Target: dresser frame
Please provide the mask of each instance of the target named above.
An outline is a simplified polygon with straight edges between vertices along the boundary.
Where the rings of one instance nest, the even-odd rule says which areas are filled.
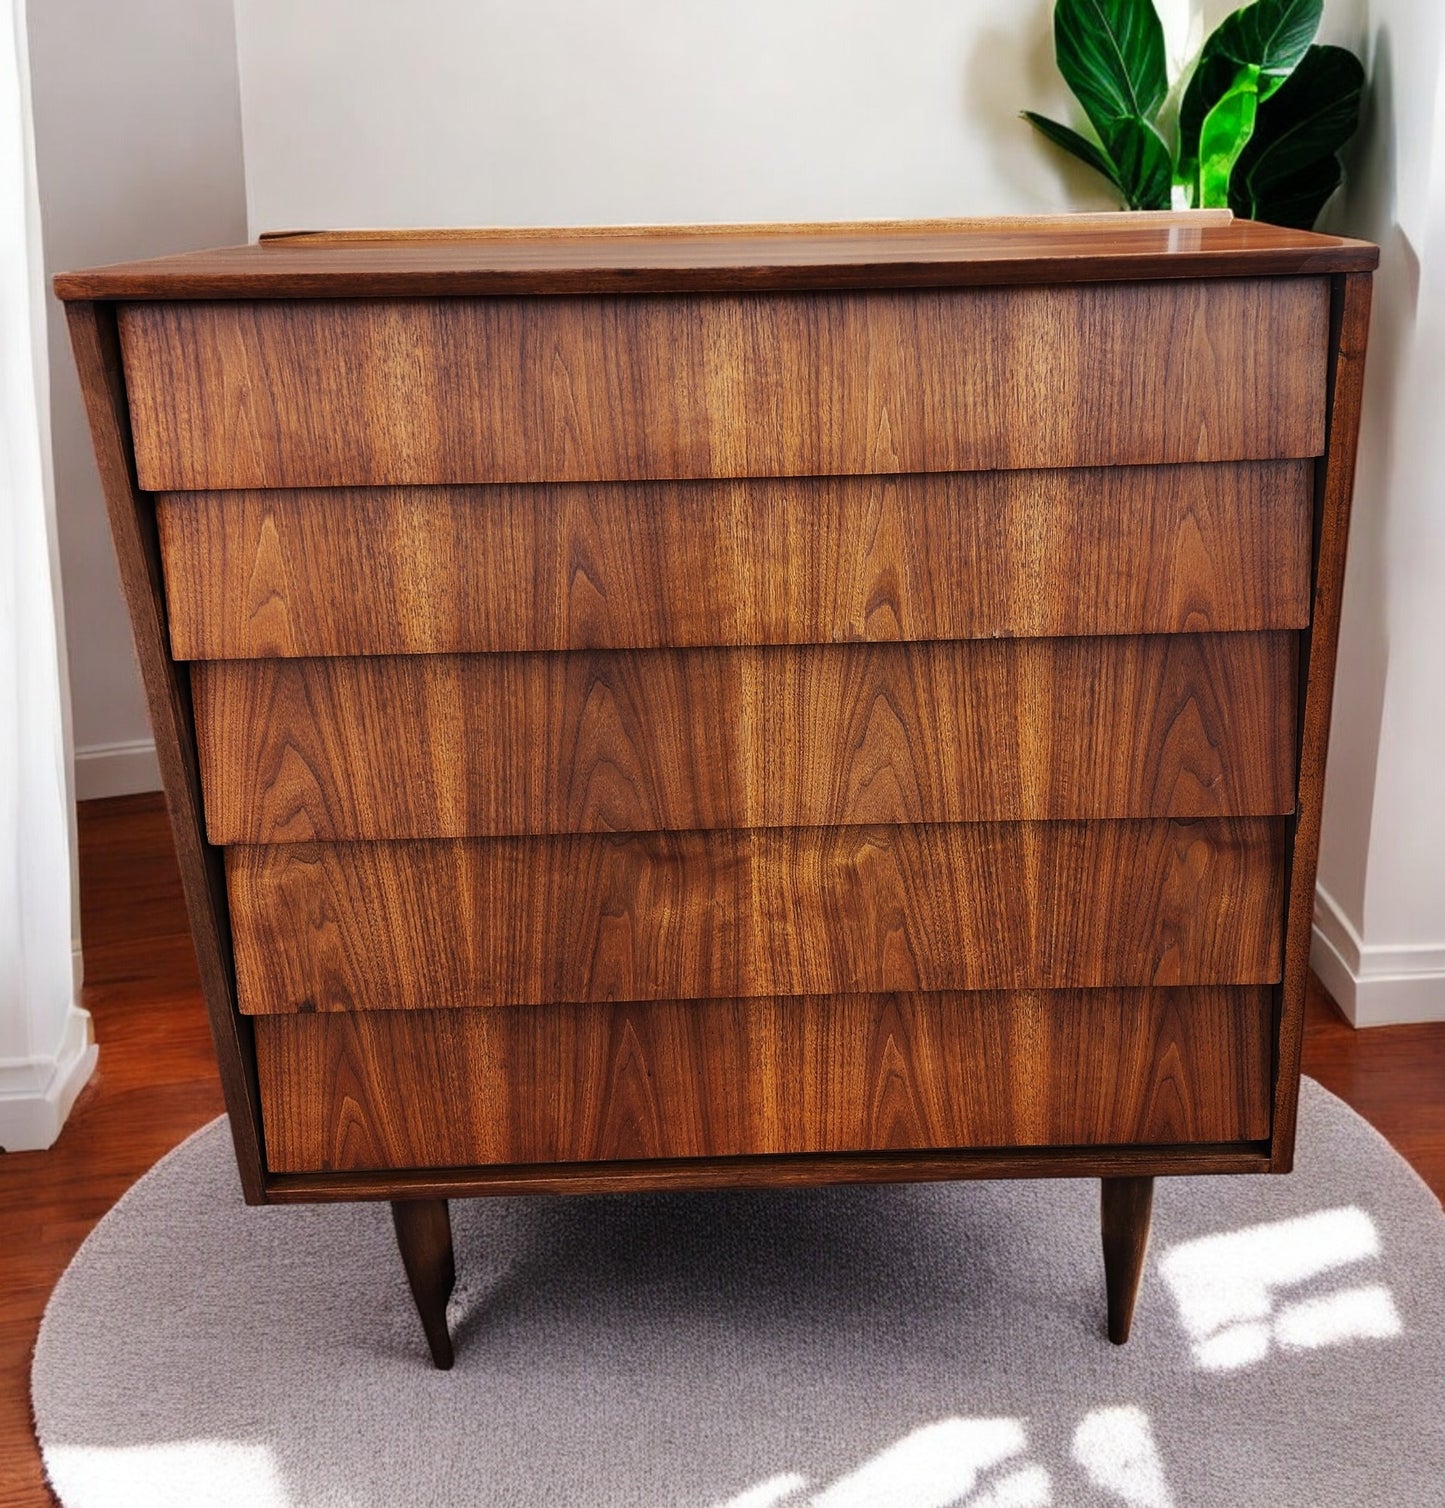
[[[1126,1339],[1147,1236],[1152,1180],[1157,1176],[1291,1171],[1321,809],[1375,248],[1356,242],[1236,225],[1236,239],[1193,232],[1193,249],[1182,252],[1166,230],[1132,231],[1084,226],[1064,234],[1047,227],[1025,233],[1035,244],[999,262],[905,256],[885,227],[750,228],[747,245],[781,255],[739,255],[732,265],[697,256],[657,231],[652,258],[629,267],[608,241],[577,232],[575,261],[487,267],[486,238],[441,238],[455,253],[441,265],[407,256],[413,237],[390,238],[394,260],[309,280],[304,259],[334,244],[326,235],[261,250],[246,248],[60,278],[148,702],[244,1196],[248,1204],[392,1200],[405,1265],[437,1365],[451,1364],[444,1312],[454,1270],[445,1200],[494,1194],[629,1192],[977,1178],[1091,1177],[1101,1179],[1111,1339]],[[1311,626],[1300,635],[1297,800],[1286,886],[1283,981],[1274,988],[1273,1133],[1267,1142],[1210,1146],[789,1154],[677,1160],[463,1167],[435,1171],[284,1174],[266,1168],[252,1022],[238,1009],[221,850],[206,841],[189,678],[170,652],[154,500],[139,488],[117,324],[117,304],[136,299],[534,293],[897,288],[1283,274],[1327,275],[1330,299],[1325,452],[1315,464]],[[798,253],[825,231],[857,242],[850,261],[821,246],[813,261]]]

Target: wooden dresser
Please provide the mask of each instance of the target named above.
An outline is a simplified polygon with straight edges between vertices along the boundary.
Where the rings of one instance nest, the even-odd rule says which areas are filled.
[[[387,1198],[435,1361],[451,1363],[444,1304],[453,1279],[450,1196],[1007,1176],[1099,1176],[1111,1338],[1127,1337],[1156,1175],[1290,1168],[1321,791],[1374,247],[1265,226],[1138,216],[1076,221],[561,232],[305,235],[61,277],[169,796],[245,1194],[251,1202]]]

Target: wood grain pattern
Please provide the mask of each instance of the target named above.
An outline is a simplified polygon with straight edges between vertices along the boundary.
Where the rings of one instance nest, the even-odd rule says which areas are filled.
[[[1160,1173],[1287,1168],[1368,247],[1255,227],[1157,233],[849,229],[827,235],[488,238],[485,244],[298,244],[102,272],[96,282],[162,302],[81,312],[78,342],[209,978],[226,976],[229,902],[239,988],[263,1030],[361,1034],[389,1007],[426,1049],[376,1060],[391,1073],[439,1052],[458,1020],[483,1019],[493,1043],[505,1019],[551,1043],[565,1018],[603,1044],[570,1054],[606,1111],[577,1161],[276,1173],[256,1167],[254,1025],[212,998],[247,1197],[441,1199],[464,1193],[1063,1173],[1140,1180]],[[689,571],[705,548],[721,560],[690,621],[708,631],[796,618],[780,581],[809,557],[791,542],[834,508],[851,524],[875,497],[881,522],[798,589],[822,606],[778,644],[533,644],[576,657],[522,676],[519,661],[404,668],[436,706],[418,725],[438,752],[487,739],[487,759],[421,758],[425,789],[386,820],[507,823],[507,799],[474,794],[484,780],[522,778],[519,742],[530,733],[540,763],[542,809],[651,826],[644,832],[241,845],[219,854],[204,842],[187,680],[167,661],[150,488],[441,488],[469,543],[478,506],[525,510],[522,494],[465,489],[538,483],[551,514],[509,549],[549,538],[565,569],[497,605],[508,632],[668,632],[680,609],[632,573],[644,614],[617,606],[636,560]],[[689,1126],[687,1067],[751,1041],[784,1087],[763,1096],[775,1132],[792,1115],[798,1063],[830,1076],[859,1064],[860,1134],[929,1135],[920,1082],[972,1104],[988,1074],[951,1071],[943,1061],[971,1027],[955,1026],[939,1048],[897,1000],[929,1010],[956,992],[1147,988],[1240,993],[1252,1000],[1250,1103],[1231,1090],[1228,1063],[1162,1026],[1146,1051],[1152,997],[1080,1029],[1049,1061],[1053,1025],[1017,1027],[1016,1060],[1048,1117],[1086,1104],[1095,1135],[1151,1084],[1209,1087],[1179,1098],[1204,1140],[648,1155],[647,1135]],[[1048,568],[1031,564],[1022,537],[1034,517],[1049,517],[1060,610],[1209,614],[1290,602],[1294,621],[1238,626],[1253,635],[1300,627],[1300,479],[1316,473],[1310,662],[1300,671],[1298,821],[1275,815],[657,829],[674,821],[829,819],[970,811],[980,760],[928,757],[982,741],[1004,708],[1027,705],[998,790],[1069,800],[1146,790],[1234,809],[1261,769],[1226,724],[1260,701],[1277,760],[1289,718],[1268,651],[1264,679],[1211,643],[1195,677],[1183,642],[1151,652],[1132,628],[1106,649],[1032,630],[1007,646],[987,642],[1031,613],[1046,619]],[[1003,588],[922,589],[889,566],[887,530],[919,548],[906,515],[939,508],[946,484],[830,479],[1122,466],[1297,462],[1288,518],[1271,521],[1295,543],[1279,592],[1256,510],[1241,508],[1232,555],[1213,545],[1195,510],[1141,509],[1139,478],[1094,483],[1136,500],[1133,526],[1085,527],[1018,488],[980,481],[969,500],[1004,502],[1003,534],[975,529],[938,574],[979,575],[978,559],[1022,557]],[[279,689],[301,720],[283,744],[236,746],[272,765],[238,833],[379,811],[381,788],[330,759],[363,708],[374,739],[399,684],[344,655],[317,669],[301,591],[275,578],[306,573],[272,518],[252,553],[242,610],[291,645],[279,669],[230,662],[196,672],[228,690],[217,745],[231,746],[235,708]],[[1155,651],[1199,684],[1138,736],[1150,749],[1107,736]],[[1079,729],[1044,716],[1022,685],[1031,656],[1139,656],[1122,679],[1086,660],[1072,665]],[[860,1038],[841,1035],[828,1006],[791,1050],[799,1000],[875,992],[893,1023]],[[928,636],[926,649],[832,649],[821,640],[893,633],[906,641],[938,603],[983,615],[971,632]],[[366,494],[403,553],[426,532],[428,498]],[[711,541],[746,518],[754,538],[739,545],[778,596],[749,595]],[[724,478],[822,477],[764,501],[675,486]],[[653,516],[698,502],[712,524],[678,552]],[[1230,1103],[1258,1134],[1218,1141],[1202,1120]],[[480,622],[476,608],[444,601],[438,633]],[[324,801],[295,779],[298,749],[323,773]],[[282,506],[328,510],[346,496],[289,498]],[[1148,548],[1119,551],[1109,537],[1152,531]],[[844,757],[819,765],[809,743],[841,743]],[[793,666],[772,699],[763,662]],[[717,709],[761,709],[719,732]],[[393,576],[407,592],[435,594],[432,579]],[[705,769],[678,764],[705,739]]]
[[[215,844],[1029,819],[1283,814],[1293,808],[1295,634],[1279,633],[711,650],[214,662],[192,666],[208,835]]]
[[[660,999],[960,989],[1275,982],[1279,976],[1284,831],[1279,819],[1222,819],[1194,822],[1059,823],[814,829],[230,848],[226,852],[241,1009],[254,1013],[525,1004],[562,1000]]]
[[[344,1013],[260,1018],[257,1039],[270,1169],[285,1172],[938,1148],[1210,1143],[1261,1139],[1269,1134],[1269,989],[944,994],[560,1005],[453,1011]]]
[[[283,298],[718,291],[1064,283],[1367,271],[1378,263],[1378,249],[1369,243],[1236,220],[1229,224],[1183,226],[1129,213],[1101,223],[1094,216],[1044,217],[1035,222],[915,222],[713,227],[589,227],[580,234],[567,229],[402,243],[318,246],[305,241],[224,248],[60,275],[55,286],[60,298]]]
[[[1272,1156],[1279,1172],[1292,1169],[1299,1078],[1324,786],[1347,545],[1373,287],[1368,273],[1335,278],[1332,297],[1327,457],[1317,474],[1313,530],[1314,601],[1311,628],[1306,638],[1298,693],[1301,704],[1297,814],[1290,852],[1284,974],[1279,1000]]]
[[[157,499],[173,654],[182,659],[664,647],[1215,631],[1305,627],[1310,607],[1309,521],[1312,461],[1237,464],[680,482],[167,494]]]
[[[130,441],[126,391],[113,309],[75,302],[67,308],[68,325],[93,438],[106,504],[174,833],[183,886],[226,1099],[243,1192],[249,1203],[265,1203],[259,1110],[250,1025],[237,1014],[224,878],[219,854],[206,844],[202,828],[202,799],[188,677],[167,653],[160,549],[153,506],[138,490]]]
[[[1323,278],[1267,278],[1151,284],[806,295],[790,294],[548,299],[322,300],[293,303],[140,303],[121,306],[120,320],[141,484],[151,490],[885,473],[1312,457],[1324,446],[1324,365],[1330,284]]]

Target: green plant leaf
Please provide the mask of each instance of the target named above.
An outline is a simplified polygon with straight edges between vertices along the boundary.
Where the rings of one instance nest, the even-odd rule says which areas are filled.
[[[1201,128],[1199,146],[1198,190],[1196,202],[1198,207],[1222,207],[1228,205],[1231,175],[1237,161],[1253,134],[1259,103],[1260,69],[1250,63],[1240,68],[1231,87],[1207,114]]]
[[[1059,70],[1103,139],[1109,124],[1122,118],[1152,119],[1168,93],[1163,30],[1152,0],[1057,0],[1054,13],[1055,52]]]
[[[1122,188],[1113,163],[1100,147],[1069,127],[1031,111],[1023,111],[1021,116],[1050,141],[1079,158],[1105,177],[1117,188]]]
[[[1346,49],[1332,46],[1312,46],[1286,82],[1260,107],[1253,136],[1235,165],[1230,184],[1229,205],[1241,216],[1309,229],[1342,175],[1336,154],[1357,128],[1365,74],[1359,59]]]
[[[1206,44],[1238,63],[1258,65],[1262,75],[1281,81],[1291,72],[1304,55],[1318,29],[1323,9],[1323,0],[1256,0],[1225,18]]]
[[[1260,69],[1259,100],[1269,99],[1304,55],[1318,27],[1324,0],[1257,0],[1226,17],[1206,41],[1181,101],[1179,116],[1179,146],[1176,179],[1190,191],[1192,202],[1198,203],[1200,136],[1206,117],[1233,87],[1241,66],[1251,65]]]
[[[1222,53],[1211,53],[1205,45],[1180,102],[1176,180],[1188,190],[1191,204],[1197,199],[1198,182],[1199,139],[1205,117],[1231,87],[1238,71],[1238,65]]]
[[[1173,176],[1173,159],[1169,148],[1152,124],[1136,118],[1124,118],[1113,123],[1105,135],[1105,145],[1116,170],[1116,180],[1131,210],[1169,209]]]
[[[1312,229],[1322,209],[1343,179],[1343,169],[1338,155],[1330,154],[1294,174],[1274,182],[1267,199],[1258,201],[1231,196],[1231,206],[1238,215],[1263,221],[1275,225],[1307,230]]]

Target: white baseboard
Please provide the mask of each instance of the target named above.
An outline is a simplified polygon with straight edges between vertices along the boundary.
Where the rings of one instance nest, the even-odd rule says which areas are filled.
[[[80,801],[161,790],[161,780],[154,741],[146,739],[82,747],[75,750],[75,797]]]
[[[9,1153],[40,1150],[53,1146],[76,1098],[93,1072],[98,1056],[89,1013],[72,1004],[61,1043],[53,1057],[0,1060],[0,1148]]]
[[[1341,907],[1323,887],[1317,887],[1310,963],[1333,998],[1354,1025],[1360,1027],[1445,1020],[1445,944],[1390,946],[1366,945]]]

